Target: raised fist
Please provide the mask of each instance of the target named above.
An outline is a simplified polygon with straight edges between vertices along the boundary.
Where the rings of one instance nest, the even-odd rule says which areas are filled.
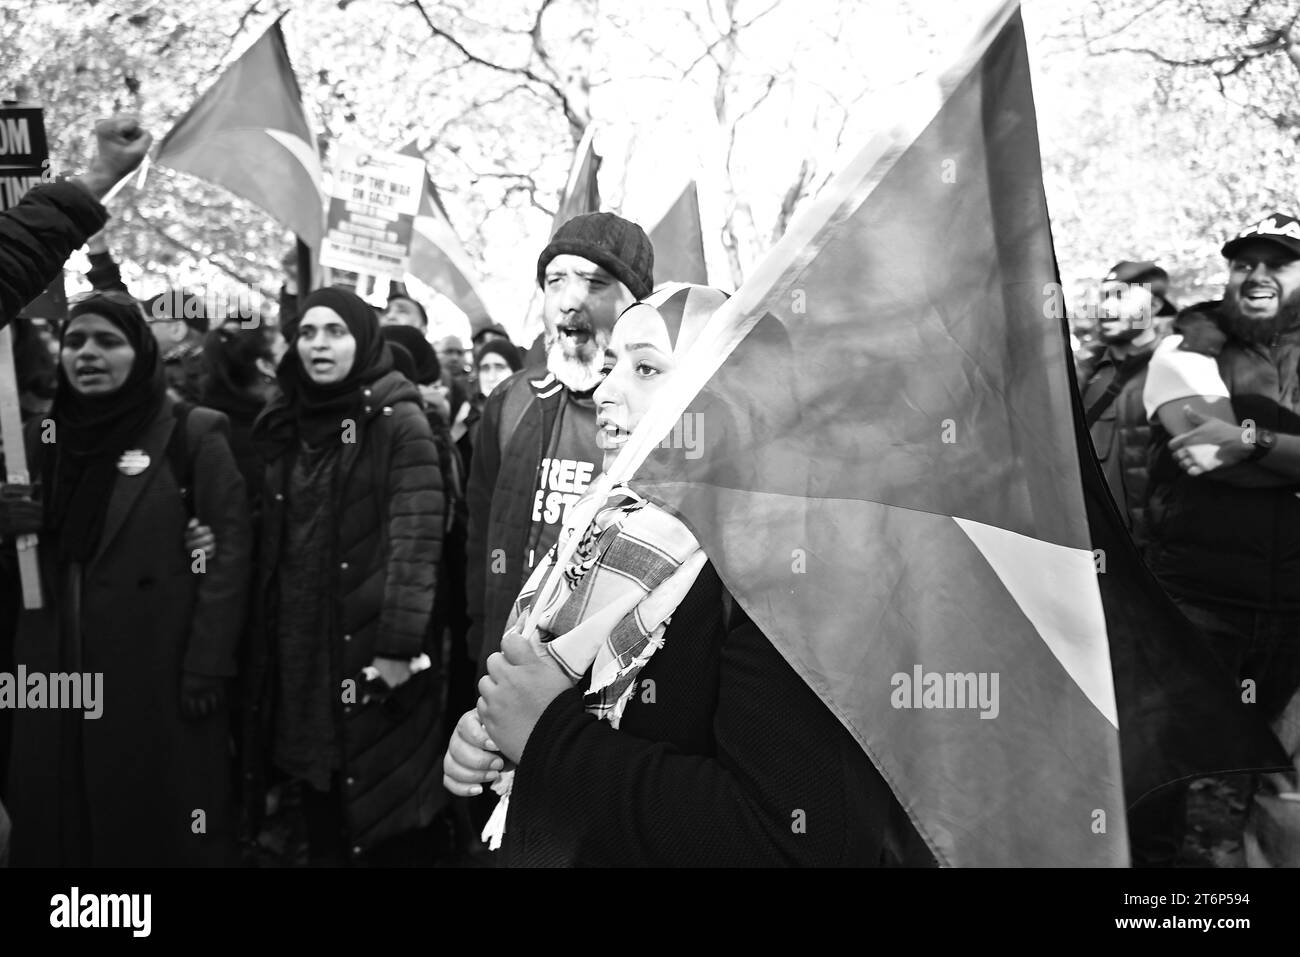
[[[121,114],[96,122],[97,153],[85,174],[74,179],[97,199],[103,198],[114,185],[142,162],[152,142],[152,136],[140,126],[135,117]]]
[[[97,122],[95,128],[98,154],[92,164],[92,169],[99,167],[115,181],[120,179],[140,165],[152,142],[152,136],[139,125],[135,117],[120,114]]]

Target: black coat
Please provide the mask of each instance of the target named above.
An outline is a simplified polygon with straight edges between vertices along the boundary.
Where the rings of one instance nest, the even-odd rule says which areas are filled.
[[[1166,589],[1177,596],[1277,613],[1300,611],[1300,481],[1284,487],[1248,487],[1205,476],[1190,476],[1177,465],[1168,446],[1171,437],[1156,420],[1151,431],[1150,493],[1147,512],[1151,535],[1146,560]],[[1266,347],[1230,339],[1215,358],[1236,416],[1263,428],[1290,435],[1300,435],[1300,333],[1288,332],[1276,346]],[[1239,462],[1234,473],[1248,479],[1252,469],[1262,469],[1270,480],[1275,477],[1260,465]]]
[[[507,864],[518,866],[689,866],[873,865],[885,863],[887,834],[897,807],[888,788],[857,742],[736,604],[724,613],[723,589],[712,564],[707,564],[672,618],[663,646],[637,676],[637,689],[617,730],[583,710],[580,686],[561,694],[547,709],[529,737],[516,774],[502,850]]]
[[[533,500],[538,471],[568,392],[551,375],[534,369],[516,373],[487,398],[473,438],[473,453],[467,490],[468,511],[466,587],[469,628],[467,640],[468,652],[482,675],[487,657],[499,649],[509,612],[528,574],[527,557]]]
[[[334,722],[343,753],[341,779],[349,850],[355,859],[389,838],[428,824],[448,798],[441,785],[441,696],[440,651],[429,641],[429,626],[444,528],[444,499],[437,450],[415,388],[397,372],[389,372],[368,387],[369,406],[357,424],[356,442],[344,444],[332,491],[331,509],[335,519],[331,556],[333,572],[323,591],[335,599],[328,611],[332,682],[341,689],[377,657],[411,659],[427,651],[434,666],[414,676],[381,705],[345,703],[342,691],[334,699]],[[268,462],[263,494],[258,603],[261,625],[253,646],[248,728],[256,736],[246,744],[246,781],[255,800],[262,752],[271,737],[274,643],[277,632],[277,567],[285,534],[285,494],[291,459],[287,453]]]
[[[77,865],[79,799],[84,791],[90,831],[90,864],[120,866],[218,865],[231,861],[229,711],[193,723],[180,715],[181,669],[209,676],[233,676],[250,583],[250,536],[243,484],[226,441],[224,416],[201,408],[189,413],[195,515],[212,529],[220,547],[199,574],[183,541],[189,517],[165,450],[176,422],[169,399],[137,442],[151,460],[143,474],[115,477],[98,551],[79,573],[74,565],[61,575],[51,547],[40,546],[45,608],[21,614],[15,659],[31,673],[102,672],[102,717],[87,720],[81,711],[16,710],[10,782],[15,864]],[[40,442],[28,441],[35,474],[39,474]]]
[[[68,256],[86,242],[87,238],[102,228],[108,217],[106,209],[84,189],[75,183],[65,181],[29,191],[14,208],[0,213],[0,327],[4,326],[29,302],[57,277]]]

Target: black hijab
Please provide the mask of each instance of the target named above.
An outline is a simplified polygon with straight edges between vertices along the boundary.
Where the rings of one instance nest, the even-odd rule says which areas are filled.
[[[380,333],[378,319],[373,309],[351,291],[336,286],[314,291],[300,303],[299,323],[292,328],[287,351],[276,372],[282,396],[271,404],[255,425],[255,438],[266,457],[275,457],[290,448],[297,436],[313,447],[341,440],[343,419],[359,418],[363,403],[362,389],[393,369],[392,358]],[[325,307],[337,313],[357,342],[353,365],[346,376],[337,383],[319,385],[311,379],[297,352],[301,320],[314,307]]]
[[[57,371],[57,388],[50,415],[55,425],[56,441],[43,463],[45,531],[56,541],[60,559],[84,563],[93,556],[101,537],[108,500],[117,476],[117,461],[126,450],[138,447],[144,431],[158,414],[165,396],[166,382],[156,343],[138,304],[124,295],[95,295],[74,305],[60,337],[60,354],[67,332],[77,318],[91,314],[106,318],[123,334],[135,352],[134,364],[122,385],[109,395],[86,396],[75,391],[60,360]]]
[[[387,325],[382,327],[381,333],[387,341],[404,347],[411,357],[415,373],[414,377],[408,376],[412,382],[421,385],[433,385],[439,381],[441,374],[441,367],[436,353],[421,331],[415,327],[402,325]]]
[[[251,423],[265,404],[263,396],[258,394],[255,387],[261,374],[256,364],[258,358],[273,361],[273,352],[267,328],[259,326],[252,329],[233,330],[228,328],[216,329],[208,333],[204,340],[202,354],[206,373],[201,399],[202,405],[227,413],[233,421]]]

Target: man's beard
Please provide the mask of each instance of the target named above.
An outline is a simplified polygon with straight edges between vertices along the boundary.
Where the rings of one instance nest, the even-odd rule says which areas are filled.
[[[599,385],[604,364],[603,353],[604,344],[597,340],[592,345],[590,358],[586,359],[566,356],[558,333],[553,337],[549,337],[547,344],[547,369],[568,389],[575,392],[587,392]]]
[[[1253,319],[1243,315],[1240,309],[1241,288],[1227,291],[1220,312],[1225,330],[1231,335],[1245,342],[1268,346],[1279,334],[1300,328],[1300,289],[1281,301],[1273,317],[1266,319]]]

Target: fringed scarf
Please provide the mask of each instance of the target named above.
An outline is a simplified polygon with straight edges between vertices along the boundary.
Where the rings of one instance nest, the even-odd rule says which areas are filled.
[[[557,569],[557,558],[566,540],[563,535],[530,576],[508,617],[506,635],[521,635],[535,605],[540,605],[532,642],[539,652],[547,654],[576,682],[590,669],[593,677],[583,699],[587,712],[617,728],[636,687],[636,676],[660,647],[674,611],[690,590],[707,559],[694,536],[680,520],[622,485],[614,488],[585,531],[566,568]],[[514,772],[506,771],[492,786],[501,797],[481,836],[493,851],[499,847],[503,836]]]

